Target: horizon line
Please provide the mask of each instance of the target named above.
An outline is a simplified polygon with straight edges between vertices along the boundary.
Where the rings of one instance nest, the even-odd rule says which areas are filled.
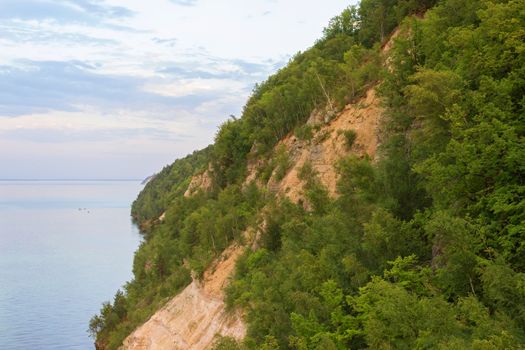
[[[34,179],[28,178],[6,178],[4,179],[0,178],[0,181],[142,181],[145,179],[137,178],[132,179],[128,178],[95,178],[87,179],[89,178],[84,179],[80,178],[74,179],[60,178],[46,179],[32,178]]]

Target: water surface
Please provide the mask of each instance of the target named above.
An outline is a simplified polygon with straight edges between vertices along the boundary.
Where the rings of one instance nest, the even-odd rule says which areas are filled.
[[[139,181],[0,181],[0,349],[93,349],[93,340],[87,336],[88,321],[100,308],[102,302],[112,299],[116,290],[131,278],[133,253],[140,243],[140,235],[130,219],[130,205],[142,187]]]

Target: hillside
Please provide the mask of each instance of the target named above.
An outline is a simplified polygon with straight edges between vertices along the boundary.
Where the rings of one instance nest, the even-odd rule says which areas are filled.
[[[233,313],[226,310],[224,300],[224,290],[232,276],[235,265],[245,249],[256,249],[258,242],[255,232],[248,231],[243,234],[242,247],[235,243],[226,249],[204,272],[202,280],[195,280],[140,327],[125,339],[123,349],[135,350],[154,349],[184,349],[203,350],[211,347],[217,335],[242,340],[246,334],[246,326],[239,314],[239,310]],[[328,191],[331,197],[337,196],[337,162],[351,154],[374,157],[378,145],[379,131],[379,119],[383,111],[376,96],[375,86],[367,91],[365,96],[348,105],[328,122],[324,122],[320,113],[314,112],[305,126],[315,128],[309,140],[300,139],[292,133],[277,143],[273,152],[278,153],[284,149],[288,155],[288,167],[281,179],[275,170],[266,184],[258,178],[257,160],[248,165],[247,173],[243,186],[249,186],[254,180],[262,188],[275,194],[279,198],[286,198],[295,203],[307,204],[304,183],[300,176],[301,170],[308,162],[312,165],[312,170],[319,174],[319,180]],[[184,197],[195,195],[198,191],[209,191],[212,181],[209,168],[193,176]],[[348,146],[345,135],[349,130],[356,134],[352,146]]]
[[[182,349],[412,349],[521,349],[525,347],[525,199],[525,121],[525,5],[522,1],[470,0],[415,1],[395,0],[363,0],[358,7],[350,7],[330,22],[320,40],[255,89],[240,118],[223,123],[213,145],[167,167],[148,183],[134,204],[132,214],[147,235],[134,260],[134,278],[89,324],[99,349]]]
[[[227,313],[225,308],[223,288],[234,269],[236,261],[243,251],[242,247],[232,246],[223,252],[216,262],[205,273],[202,281],[194,280],[182,291],[157,312],[145,323],[137,329],[125,339],[122,348],[139,350],[150,349],[192,349],[196,350],[209,348],[215,339],[216,335],[231,337],[240,340],[246,335],[246,327],[239,313]]]

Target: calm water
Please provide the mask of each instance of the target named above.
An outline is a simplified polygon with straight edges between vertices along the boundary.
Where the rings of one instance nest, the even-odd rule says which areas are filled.
[[[133,254],[140,242],[140,236],[130,219],[130,205],[142,187],[138,181],[84,181],[80,182],[54,181],[0,181],[0,349],[28,349],[32,350],[63,349],[93,349],[93,342],[87,332],[89,320],[100,308],[102,302],[113,298],[114,294],[131,276]]]

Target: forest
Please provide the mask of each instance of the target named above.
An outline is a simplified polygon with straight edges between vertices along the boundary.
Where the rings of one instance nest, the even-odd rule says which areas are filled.
[[[217,132],[214,144],[164,168],[145,188],[133,205],[132,214],[146,237],[134,257],[133,278],[89,323],[98,349],[116,349],[131,332],[191,281],[192,271],[198,278],[215,258],[234,241],[242,242],[245,229],[265,225],[257,249],[247,249],[239,261],[225,297],[230,310],[243,309],[249,332],[242,342],[227,337],[217,340],[214,350],[251,349],[525,349],[525,1],[515,0],[363,0],[356,6],[350,6],[328,23],[321,38],[310,48],[293,56],[288,65],[256,86],[239,119],[226,121]],[[272,172],[287,172],[286,157],[274,151],[276,143],[291,132],[306,139],[311,131],[304,125],[313,110],[324,110],[329,117],[360,97],[372,86],[377,86],[385,112],[381,121],[381,146],[377,160],[349,155],[338,163],[337,198],[330,197],[315,171],[305,165],[301,172],[309,207],[294,203],[255,183],[245,184],[249,161],[259,158],[264,165],[257,177],[264,182]],[[192,176],[208,169],[212,182],[210,190],[184,197]],[[399,31],[386,64],[379,51],[395,29]],[[165,212],[166,220],[157,220]]]

